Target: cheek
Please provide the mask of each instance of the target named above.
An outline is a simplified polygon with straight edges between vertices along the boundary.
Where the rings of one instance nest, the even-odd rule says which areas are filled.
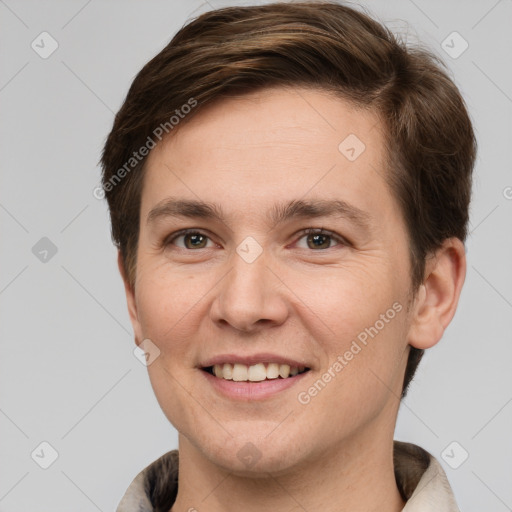
[[[178,346],[180,340],[186,337],[187,325],[201,307],[201,301],[212,286],[204,277],[193,275],[180,275],[179,271],[171,271],[162,266],[146,273],[147,278],[140,281],[137,296],[137,305],[140,321],[145,337],[152,339],[155,343],[160,344],[169,339],[175,340]]]
[[[386,272],[371,275],[351,269],[334,279],[324,282],[320,293],[314,293],[305,286],[297,290],[297,295],[302,294],[310,310],[308,330],[316,333],[316,339],[321,350],[326,354],[316,388],[303,390],[306,394],[304,401],[310,400],[320,403],[325,407],[330,403],[352,404],[350,411],[362,411],[377,407],[390,396],[390,389],[399,393],[404,364],[406,341],[405,335],[407,322],[405,296],[399,282],[394,282]]]
[[[148,373],[155,396],[162,410],[171,424],[181,432],[194,438],[194,426],[200,423],[200,410],[191,405],[191,396],[200,396],[195,387],[197,380],[195,361],[198,339],[199,320],[205,313],[201,299],[212,286],[197,276],[180,277],[176,273],[171,277],[171,273],[156,271],[151,278],[141,282],[138,291],[138,304],[139,316],[144,337],[149,339],[159,348],[159,355],[152,364],[148,366]]]
[[[322,274],[318,272],[314,275],[304,276],[296,276],[291,287],[295,295],[304,302],[310,311],[311,320],[324,325],[329,334],[323,341],[333,349],[337,349],[340,341],[349,342],[361,332],[379,322],[377,327],[382,330],[380,315],[385,314],[383,320],[387,325],[395,318],[397,311],[391,308],[395,302],[401,302],[401,290],[399,283],[390,278],[393,273],[387,265],[382,264],[363,265],[352,261],[341,267],[333,269],[328,269]]]
[[[328,352],[328,364],[304,387],[296,391],[301,414],[297,414],[297,418],[308,417],[323,434],[317,438],[319,449],[329,449],[330,440],[345,438],[373,423],[383,414],[393,421],[395,409],[398,405],[406,359],[404,344],[400,341],[403,337],[404,310],[396,314],[391,303],[389,309],[383,308],[383,315],[388,311],[388,324],[378,317],[369,316],[370,321],[361,323],[343,322],[340,316],[338,335],[329,341]]]

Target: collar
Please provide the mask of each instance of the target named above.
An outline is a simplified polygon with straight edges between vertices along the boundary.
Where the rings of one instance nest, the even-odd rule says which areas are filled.
[[[416,445],[394,440],[393,445],[394,469],[397,486],[406,504],[401,512],[460,512],[457,505],[446,475],[441,465],[432,455],[422,448]],[[169,510],[176,499],[178,487],[178,450],[171,450],[150,464],[139,473],[130,484],[115,512],[154,512],[158,510]],[[159,506],[155,509],[157,502]]]

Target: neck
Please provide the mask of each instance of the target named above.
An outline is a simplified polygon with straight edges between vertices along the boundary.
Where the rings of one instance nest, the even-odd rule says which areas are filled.
[[[300,467],[293,467],[276,474],[267,473],[255,478],[235,475],[208,460],[181,433],[179,439],[179,475],[177,499],[170,512],[181,512],[205,510],[212,512],[233,512],[241,510],[249,512],[260,512],[270,510],[306,510],[310,512],[351,512],[358,509],[367,512],[400,512],[405,505],[396,486],[393,464],[393,429],[384,429],[376,432],[371,429],[366,435],[360,433],[352,439],[345,439],[341,446],[330,446],[315,458],[304,460]]]

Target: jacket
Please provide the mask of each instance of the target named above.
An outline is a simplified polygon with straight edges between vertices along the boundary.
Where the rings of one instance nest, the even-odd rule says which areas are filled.
[[[456,504],[454,496],[442,466],[430,453],[416,445],[395,440],[393,445],[394,469],[397,486],[406,504],[401,512],[460,512]],[[155,506],[157,502],[164,503],[162,510],[168,511],[174,502],[177,494],[178,482],[178,450],[172,450],[150,464],[139,473],[130,484],[119,504],[116,512],[155,512]],[[163,494],[168,495],[163,500]]]

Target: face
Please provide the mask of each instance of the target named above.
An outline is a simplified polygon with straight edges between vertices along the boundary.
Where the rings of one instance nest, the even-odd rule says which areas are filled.
[[[180,433],[205,460],[241,474],[288,470],[361,442],[369,446],[393,432],[408,352],[409,250],[405,225],[397,204],[384,179],[384,142],[381,123],[372,112],[357,110],[339,98],[318,90],[275,88],[241,97],[225,99],[204,109],[149,153],[143,190],[135,287],[127,289],[130,313],[138,343],[148,338],[156,357],[148,367],[151,383],[162,410]]]

